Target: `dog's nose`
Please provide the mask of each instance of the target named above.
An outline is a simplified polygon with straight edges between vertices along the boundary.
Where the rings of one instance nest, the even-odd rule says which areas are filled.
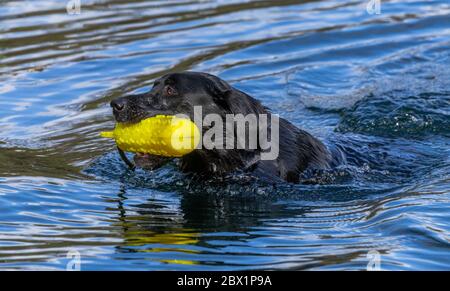
[[[117,98],[119,99],[112,100],[110,104],[111,107],[116,111],[120,111],[124,110],[127,104],[127,103],[126,99],[122,98]]]

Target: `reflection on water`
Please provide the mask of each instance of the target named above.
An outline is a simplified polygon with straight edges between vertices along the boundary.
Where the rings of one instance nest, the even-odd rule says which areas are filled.
[[[449,269],[449,253],[450,127],[450,5],[445,1],[382,1],[381,15],[368,15],[365,1],[82,1],[81,15],[67,15],[64,1],[2,1],[0,12],[0,269],[65,269],[67,251],[75,249],[81,253],[82,269],[220,270],[265,269],[366,269],[368,251],[376,250],[381,254],[381,269]],[[155,172],[127,171],[110,141],[98,138],[98,132],[111,128],[113,124],[108,104],[111,99],[127,93],[147,91],[154,79],[166,73],[180,70],[197,70],[217,74],[259,99],[275,112],[323,139],[326,143],[339,146],[346,152],[349,164],[332,171],[304,174],[302,185],[271,185],[239,174],[222,180],[200,181],[186,177],[170,164]]]

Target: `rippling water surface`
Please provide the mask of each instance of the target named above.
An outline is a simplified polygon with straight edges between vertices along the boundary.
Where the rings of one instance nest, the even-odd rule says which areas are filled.
[[[0,1],[0,269],[66,269],[68,250],[80,252],[83,270],[114,269],[162,270],[325,269],[366,269],[369,251],[379,251],[382,269],[402,270],[421,269],[450,269],[450,7],[449,1],[382,1],[381,14],[368,15],[365,1],[95,1],[81,0],[81,15],[67,15],[64,1]],[[128,171],[120,160],[111,141],[100,139],[97,132],[113,127],[113,122],[108,104],[110,100],[123,94],[148,90],[155,78],[170,71],[197,70],[217,74],[239,88],[258,98],[275,112],[331,144],[343,146],[348,158],[348,164],[332,171],[303,177],[303,185],[267,185],[247,177],[230,177],[229,181],[189,181],[170,164],[152,173]]]

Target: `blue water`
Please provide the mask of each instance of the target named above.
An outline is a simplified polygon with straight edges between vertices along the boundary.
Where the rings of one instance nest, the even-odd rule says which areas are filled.
[[[81,14],[66,14],[66,1],[47,0],[43,1],[2,1],[0,8],[0,269],[65,269],[71,258],[67,251],[78,251],[82,270],[193,270],[300,269],[365,270],[371,262],[369,252],[378,252],[381,270],[449,270],[450,266],[450,7],[449,1],[381,1],[381,14],[367,14],[367,1],[103,1],[81,0]],[[347,154],[348,164],[331,171],[304,175],[302,184],[269,185],[246,176],[234,176],[225,181],[191,181],[170,164],[154,172],[130,172],[120,160],[112,142],[98,137],[98,132],[112,128],[114,123],[108,103],[122,94],[147,91],[154,80],[166,72],[195,69],[216,74],[260,100],[275,112],[330,144],[340,145]]]

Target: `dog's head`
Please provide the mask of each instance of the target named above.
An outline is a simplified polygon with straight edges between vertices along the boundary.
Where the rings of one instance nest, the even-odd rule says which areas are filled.
[[[229,102],[229,98],[233,89],[229,84],[217,77],[206,73],[187,72],[168,74],[160,78],[155,81],[153,87],[149,92],[142,94],[130,95],[115,99],[111,103],[115,119],[119,122],[132,123],[138,122],[143,119],[158,115],[171,115],[182,114],[193,118],[194,106],[201,106],[203,114],[208,114],[212,113],[223,115],[231,111]]]
[[[217,114],[225,120],[226,114],[241,114],[245,115],[251,113],[257,114],[265,111],[264,107],[256,100],[244,93],[234,88],[220,78],[206,73],[191,72],[170,73],[155,81],[152,89],[146,93],[126,96],[113,100],[111,104],[116,121],[124,123],[135,123],[147,118],[159,115],[174,115],[181,114],[187,116],[194,121],[194,107],[201,107],[203,117],[209,114]],[[240,154],[232,150],[211,150],[199,149],[184,157],[184,167],[188,172],[193,166],[201,169],[217,164],[222,170],[233,168],[241,164]],[[143,165],[142,155],[135,155],[136,164]],[[202,131],[208,127],[202,126]]]

